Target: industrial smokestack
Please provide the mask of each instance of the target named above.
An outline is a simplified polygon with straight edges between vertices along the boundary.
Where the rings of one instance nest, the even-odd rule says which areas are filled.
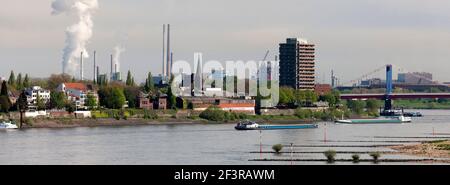
[[[112,79],[113,69],[113,56],[111,53],[110,60],[110,73]]]
[[[93,81],[96,81],[97,80],[96,75],[96,51],[94,51],[94,57],[93,55],[94,59],[93,72]]]
[[[80,80],[83,81],[84,79],[84,77],[83,74],[84,76],[83,71],[83,52],[81,52],[80,61]]]
[[[165,54],[166,56],[165,51],[165,24],[163,24],[163,45],[162,49],[163,47],[162,54],[162,76],[166,76],[165,75],[166,70],[165,67],[166,69],[165,64],[166,66],[165,61],[166,63],[165,58]]]
[[[335,81],[334,72],[335,71],[331,70],[331,85],[333,89],[335,86]]]
[[[171,52],[170,47],[170,24],[168,24],[167,27],[167,51],[166,66],[167,66],[166,69],[166,76],[169,76],[170,72],[169,70],[170,56]]]
[[[100,75],[99,70],[99,66],[96,66],[97,70],[96,74],[97,84],[99,79],[99,73]]]
[[[169,70],[169,74],[168,72],[169,79],[171,77],[172,73],[171,69],[172,71],[173,57],[173,53],[172,51],[170,57]]]

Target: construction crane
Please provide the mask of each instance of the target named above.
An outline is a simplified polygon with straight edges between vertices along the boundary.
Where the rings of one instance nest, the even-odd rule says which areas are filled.
[[[265,62],[269,54],[270,50],[267,50],[264,57],[261,62]],[[260,71],[258,67],[257,72],[257,74],[255,75],[259,76]],[[260,65],[259,63],[258,65]]]
[[[265,55],[262,61],[266,61],[266,60],[268,56],[270,51],[268,50],[267,50]]]

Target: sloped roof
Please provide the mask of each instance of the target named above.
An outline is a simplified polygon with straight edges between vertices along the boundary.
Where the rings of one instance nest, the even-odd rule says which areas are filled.
[[[85,91],[87,90],[87,86],[85,84],[81,83],[64,83],[65,87],[67,88],[80,90]]]

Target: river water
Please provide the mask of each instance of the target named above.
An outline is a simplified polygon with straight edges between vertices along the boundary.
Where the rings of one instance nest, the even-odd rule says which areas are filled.
[[[116,127],[89,127],[54,129],[32,129],[0,131],[0,164],[190,164],[194,165],[201,164],[284,164],[288,165],[292,162],[257,162],[248,160],[262,158],[287,159],[291,158],[291,154],[287,153],[282,155],[253,153],[259,151],[261,141],[263,151],[271,151],[271,146],[278,143],[288,145],[292,143],[296,145],[309,145],[294,148],[295,151],[306,152],[321,152],[331,149],[338,151],[391,151],[387,148],[353,147],[332,147],[323,145],[362,145],[395,144],[402,141],[430,140],[426,138],[388,138],[392,137],[450,137],[450,126],[450,110],[419,110],[426,116],[421,118],[414,118],[413,123],[376,125],[343,125],[321,122],[318,129],[282,130],[252,131],[234,131],[234,124],[199,124],[165,125],[128,126]],[[293,158],[306,159],[324,159],[323,153],[302,153],[293,155]],[[385,154],[380,158],[394,158],[411,159],[419,157],[391,154]],[[294,164],[325,164],[325,162],[294,162]],[[352,154],[339,154],[335,157],[349,159]],[[370,158],[368,154],[361,154],[361,158]],[[285,147],[282,151],[290,151],[290,147]],[[316,147],[321,145],[325,147]]]

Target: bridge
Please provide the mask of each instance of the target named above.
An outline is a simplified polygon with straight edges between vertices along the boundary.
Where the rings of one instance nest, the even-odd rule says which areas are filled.
[[[355,100],[372,99],[376,99],[385,100],[386,98],[393,99],[410,99],[429,98],[433,99],[438,98],[450,98],[450,93],[399,93],[383,94],[379,93],[381,94],[344,94],[340,95],[341,99],[350,100]]]
[[[342,94],[340,95],[341,99],[354,100],[356,100],[361,99],[359,100],[368,99],[379,99],[384,100],[384,111],[387,111],[392,110],[392,99],[408,99],[431,98],[450,98],[450,93],[393,93],[393,85],[392,74],[393,76],[392,69],[392,65],[386,65],[386,92],[383,94]]]

